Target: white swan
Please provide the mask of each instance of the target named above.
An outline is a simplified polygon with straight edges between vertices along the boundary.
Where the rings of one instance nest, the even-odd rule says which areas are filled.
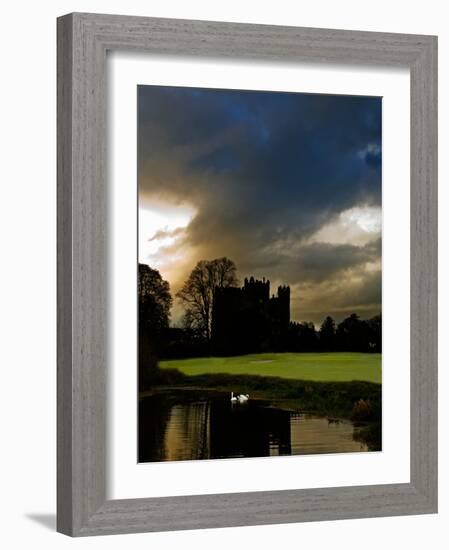
[[[238,397],[239,403],[243,403],[248,401],[249,399],[249,394],[244,394],[246,395],[240,394]]]
[[[237,402],[237,400],[238,400],[236,396],[235,397],[233,392],[231,392],[231,402]]]

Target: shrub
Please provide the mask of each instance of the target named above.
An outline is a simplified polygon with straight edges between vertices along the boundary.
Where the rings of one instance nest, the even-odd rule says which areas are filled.
[[[371,404],[369,400],[365,401],[364,399],[359,399],[354,405],[352,410],[351,419],[357,421],[366,421],[371,419],[373,413]]]

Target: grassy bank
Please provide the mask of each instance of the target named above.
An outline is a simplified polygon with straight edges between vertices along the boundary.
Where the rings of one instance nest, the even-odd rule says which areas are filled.
[[[381,354],[353,353],[268,353],[231,357],[210,357],[164,361],[160,361],[159,366],[163,369],[176,369],[188,376],[223,374],[235,376],[245,375],[319,382],[347,382],[356,380],[381,384]]]
[[[381,385],[372,383],[359,381],[345,382],[318,382],[246,375],[237,376],[226,374],[205,374],[194,376],[180,376],[165,380],[161,379],[160,386],[209,390],[228,392],[248,393],[253,398],[294,401],[293,405],[298,409],[330,416],[350,418],[353,412],[355,403],[361,400],[369,402],[372,409],[371,419],[376,419],[380,417],[381,400]]]

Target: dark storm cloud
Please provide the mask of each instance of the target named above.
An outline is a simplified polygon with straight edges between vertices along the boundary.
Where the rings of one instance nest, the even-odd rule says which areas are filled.
[[[320,281],[344,270],[375,261],[380,255],[380,239],[363,246],[356,246],[348,244],[344,244],[334,245],[326,243],[316,243],[303,247],[299,251],[298,264],[299,270],[304,280],[311,280]]]
[[[380,257],[379,245],[366,247],[320,243],[307,244],[307,238],[343,211],[357,205],[381,205],[381,98],[302,94],[236,91],[139,86],[138,91],[139,105],[139,190],[143,205],[153,197],[164,197],[176,203],[188,202],[194,206],[197,213],[188,228],[183,245],[200,250],[205,258],[227,255],[235,260],[243,277],[251,271],[257,274],[266,269],[267,275],[292,284],[302,278],[319,281],[334,274]]]
[[[367,264],[374,263],[379,260],[381,253],[381,240],[377,239],[362,246],[347,244],[333,244],[321,242],[311,243],[303,243],[299,241],[295,244],[279,241],[266,247],[251,251],[247,254],[244,264],[246,272],[251,273],[259,277],[269,274],[272,280],[292,285],[299,281],[304,282],[321,282],[332,278],[346,272]]]
[[[306,283],[293,287],[292,300],[292,308],[299,312],[298,320],[307,320],[319,325],[326,316],[330,315],[339,321],[354,312],[365,318],[372,317],[380,312],[382,282],[380,270],[366,273],[360,270],[353,272],[356,276],[355,280],[344,278],[336,278],[325,281],[317,285]]]
[[[293,284],[298,280],[307,282],[311,281],[320,282],[348,270],[377,260],[381,253],[381,241],[378,239],[361,246],[346,244],[313,243],[290,248],[279,247],[278,253],[272,250],[262,256],[270,259],[267,263],[261,262],[262,267],[268,267],[278,280],[283,280],[288,284]],[[257,257],[253,259],[254,265],[254,270],[258,269]]]

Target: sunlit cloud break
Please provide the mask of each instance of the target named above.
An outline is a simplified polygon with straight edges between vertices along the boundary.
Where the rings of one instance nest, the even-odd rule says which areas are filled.
[[[323,226],[314,234],[310,237],[309,242],[323,242],[331,244],[346,244],[363,245],[380,237],[382,226],[382,213],[380,207],[368,206],[356,206],[338,214],[336,218]]]

